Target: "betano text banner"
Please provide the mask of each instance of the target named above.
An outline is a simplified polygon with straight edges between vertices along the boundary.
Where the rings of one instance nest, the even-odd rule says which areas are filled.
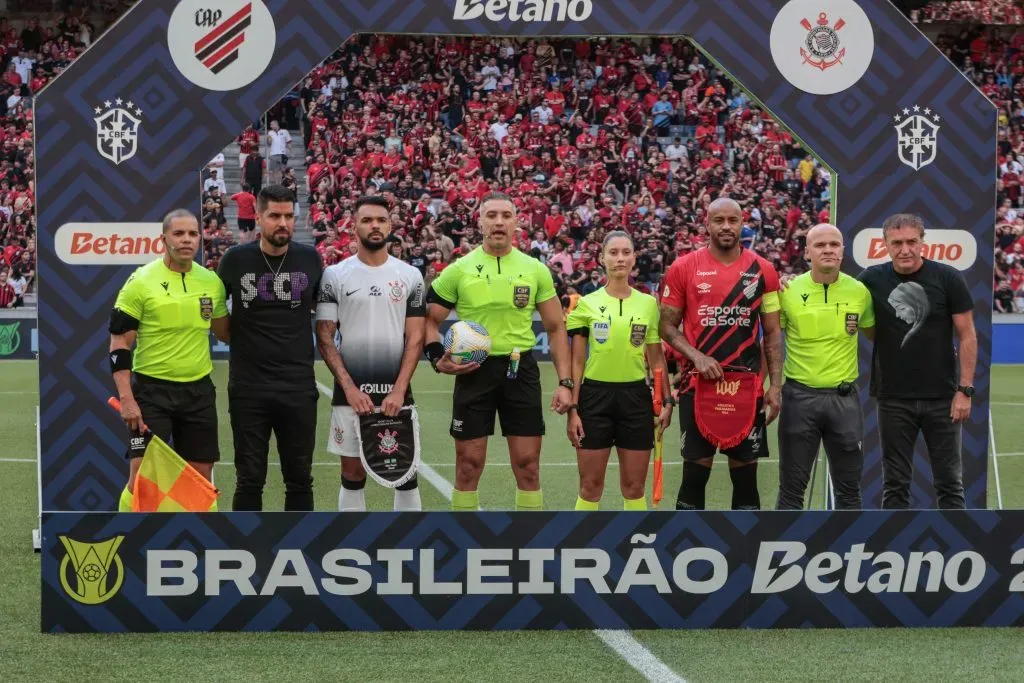
[[[42,628],[45,632],[512,629],[785,628],[895,626],[1024,626],[1024,511],[906,512],[676,512],[398,513],[43,514]]]

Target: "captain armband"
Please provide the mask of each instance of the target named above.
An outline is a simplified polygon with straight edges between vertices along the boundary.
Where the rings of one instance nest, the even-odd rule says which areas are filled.
[[[115,349],[109,353],[111,374],[124,370],[132,371],[132,351],[129,349]]]

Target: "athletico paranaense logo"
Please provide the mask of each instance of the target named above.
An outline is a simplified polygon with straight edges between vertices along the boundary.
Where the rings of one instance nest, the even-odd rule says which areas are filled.
[[[202,27],[213,27],[204,37],[195,43],[195,57],[215,75],[237,60],[239,55],[239,49],[246,40],[245,29],[252,24],[252,3],[250,2],[222,23],[217,24],[224,13],[220,10],[198,10],[195,14],[195,25]]]
[[[184,76],[197,85],[210,90],[225,91],[234,90],[248,85],[265,71],[273,55],[276,41],[276,31],[271,14],[261,0],[182,0],[175,9],[168,27],[168,44],[174,62]]]

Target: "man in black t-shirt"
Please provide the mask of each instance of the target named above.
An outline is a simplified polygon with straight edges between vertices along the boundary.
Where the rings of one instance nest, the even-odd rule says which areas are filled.
[[[295,227],[294,194],[284,187],[271,185],[260,190],[256,205],[259,239],[226,251],[218,270],[231,303],[231,349],[228,396],[235,451],[236,485],[232,510],[262,511],[262,492],[266,480],[270,434],[276,437],[286,491],[285,510],[313,510],[313,499],[311,470],[316,431],[318,390],[315,378],[311,314],[315,311],[322,272],[322,262],[315,248],[291,241]]]
[[[924,224],[919,216],[899,213],[885,220],[882,231],[892,262],[868,267],[859,277],[872,293],[876,322],[870,393],[877,398],[884,478],[883,509],[908,509],[914,447],[919,433],[924,434],[940,509],[963,509],[965,505],[961,453],[961,424],[970,417],[977,349],[977,340],[973,320],[973,301],[963,276],[951,266],[924,259]],[[954,330],[959,341],[959,359],[953,343]]]

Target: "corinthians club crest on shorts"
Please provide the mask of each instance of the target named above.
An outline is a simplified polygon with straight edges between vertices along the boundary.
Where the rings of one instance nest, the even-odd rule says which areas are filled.
[[[131,101],[126,102],[120,97],[112,102],[108,100],[104,102],[102,107],[95,107],[97,134],[96,141],[97,149],[102,156],[117,165],[134,157],[137,151],[138,135],[142,120],[142,110]]]
[[[840,45],[839,32],[846,24],[845,19],[839,18],[831,27],[827,12],[821,12],[818,16],[817,25],[813,27],[808,19],[804,18],[800,23],[808,32],[804,42],[804,47],[800,47],[800,53],[803,59],[803,63],[824,71],[841,63],[846,53],[846,49]]]
[[[849,313],[845,315],[846,321],[846,331],[848,335],[852,336],[856,334],[859,321],[859,314],[855,313]]]
[[[936,159],[940,116],[927,107],[923,109],[915,104],[912,108],[905,108],[894,117],[897,138],[899,160],[916,171],[933,162]]]
[[[524,308],[528,305],[530,297],[530,286],[515,286],[513,294],[513,302],[516,308]]]
[[[209,321],[212,319],[213,309],[212,297],[200,297],[199,300],[201,318],[205,321]]]
[[[336,426],[333,431],[333,439],[335,443],[339,446],[343,444],[344,440],[344,432],[342,428]]]
[[[638,347],[642,346],[646,337],[647,328],[647,324],[631,324],[630,342],[634,347]]]

